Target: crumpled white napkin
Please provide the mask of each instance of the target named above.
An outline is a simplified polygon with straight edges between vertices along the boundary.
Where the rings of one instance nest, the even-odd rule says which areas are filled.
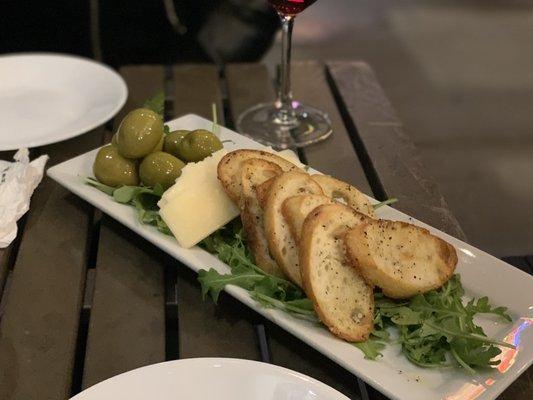
[[[30,162],[28,149],[23,148],[17,151],[14,157],[15,162],[9,162],[0,160],[0,248],[5,248],[14,240],[17,234],[17,220],[28,211],[31,196],[35,189],[42,179],[45,165],[49,157],[45,154]]]

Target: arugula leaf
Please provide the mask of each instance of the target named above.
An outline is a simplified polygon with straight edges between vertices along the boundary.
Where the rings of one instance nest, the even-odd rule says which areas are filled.
[[[457,361],[464,367],[461,361],[469,366],[484,367],[496,365],[500,362],[492,360],[501,353],[501,349],[495,346],[485,346],[480,343],[476,343],[465,339],[456,339],[450,343],[452,354]]]
[[[116,188],[105,185],[92,178],[85,178],[86,183],[113,197],[114,200],[119,203],[131,205],[136,208],[138,219],[142,224],[151,225],[155,227],[162,233],[166,235],[172,236],[172,233],[159,214],[159,209],[157,203],[164,193],[163,187],[158,184],[153,188],[141,186],[123,186]]]
[[[115,188],[101,183],[95,179],[87,177],[86,176],[85,181],[85,182],[91,186],[92,186],[106,194],[112,196],[115,190]]]
[[[298,318],[308,320],[308,321],[318,323],[319,321],[309,299],[302,299],[286,301],[283,301],[254,290],[253,289],[250,293],[252,297],[265,307],[270,308],[276,308],[289,313]]]
[[[488,297],[484,297],[477,299],[471,299],[465,307],[466,312],[473,315],[477,313],[493,314],[502,317],[508,321],[512,321],[511,316],[507,312],[507,307],[499,307],[491,308]]]
[[[220,293],[226,285],[232,284],[248,290],[253,298],[265,307],[276,308],[291,313],[297,317],[316,322],[318,320],[311,303],[300,289],[291,282],[279,277],[268,274],[255,265],[251,253],[246,245],[241,221],[237,219],[224,229],[219,230],[202,241],[201,246],[208,251],[214,254],[231,268],[231,274],[221,275],[213,269],[199,271],[199,278],[204,296],[210,294],[213,300],[217,301]]]
[[[388,341],[390,338],[390,334],[387,330],[383,329],[379,329],[374,328],[374,330],[371,334],[371,336],[381,340],[384,341]]]
[[[398,341],[401,345],[403,354],[413,363],[426,368],[449,367],[452,361],[469,373],[475,372],[475,368],[489,367],[499,363],[492,360],[502,351],[496,346],[514,347],[510,344],[488,338],[474,320],[475,315],[482,313],[491,313],[499,316],[506,320],[511,318],[504,307],[492,308],[487,297],[471,300],[465,305],[462,300],[464,292],[459,275],[455,275],[439,289],[415,296],[408,301],[395,301],[384,297],[382,293],[375,293],[375,316],[374,321],[376,329],[374,336],[380,335],[387,328],[395,329],[399,334]]]
[[[112,194],[115,201],[120,203],[127,204],[131,202],[138,196],[142,193],[153,193],[152,189],[144,187],[138,186],[123,186],[116,189]]]
[[[252,290],[256,282],[264,279],[264,276],[253,272],[237,274],[238,275],[228,274],[223,275],[217,272],[214,268],[207,270],[199,270],[198,279],[202,288],[202,294],[204,297],[208,294],[212,297],[213,301],[217,304],[220,293],[226,285],[232,284],[248,290]]]
[[[164,110],[165,96],[164,91],[159,91],[156,93],[143,104],[143,107],[151,110],[162,116],[164,115]]]
[[[374,210],[375,210],[386,205],[387,205],[393,204],[399,201],[397,198],[391,198],[382,202],[374,204],[373,206]]]
[[[391,316],[391,320],[394,324],[399,325],[414,325],[419,324],[422,320],[420,313],[411,309],[407,307],[399,307],[394,309],[394,315]]]
[[[377,358],[382,356],[381,352],[387,345],[381,341],[370,338],[363,342],[357,343],[353,343],[354,346],[361,350],[364,354],[364,358],[371,360],[376,360]]]

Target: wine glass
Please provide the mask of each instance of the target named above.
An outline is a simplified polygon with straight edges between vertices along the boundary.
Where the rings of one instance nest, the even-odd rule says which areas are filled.
[[[332,132],[330,119],[326,113],[313,107],[301,103],[292,99],[291,84],[291,43],[294,20],[297,15],[317,0],[268,0],[278,13],[282,22],[282,57],[280,83],[277,101],[270,103],[263,103],[254,106],[242,113],[237,120],[237,127],[238,131],[253,138],[261,143],[282,149],[293,147],[302,147],[327,138]]]

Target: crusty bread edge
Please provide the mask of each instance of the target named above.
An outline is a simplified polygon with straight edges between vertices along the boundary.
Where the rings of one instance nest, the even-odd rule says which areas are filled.
[[[303,288],[306,294],[310,299],[319,318],[335,336],[339,337],[349,342],[362,342],[368,339],[373,329],[373,315],[370,319],[370,325],[371,329],[358,335],[347,335],[335,328],[334,323],[328,320],[327,316],[322,310],[318,304],[318,300],[313,291],[309,277],[310,273],[310,266],[312,234],[311,233],[320,223],[319,217],[323,209],[332,206],[327,204],[315,208],[307,217],[303,225],[302,232],[300,250],[300,270],[302,278]],[[371,304],[374,310],[374,297],[370,295]],[[343,206],[355,213],[357,212],[349,207]]]
[[[428,229],[402,221],[382,220],[375,220],[364,223],[345,233],[344,238],[345,244],[347,240],[346,237],[356,232],[358,233],[358,236],[364,236],[363,232],[369,224],[382,223],[382,222],[391,223],[397,223],[405,227],[415,227],[421,230],[426,234],[438,241],[442,259],[445,259],[445,263],[448,268],[446,272],[446,279],[439,283],[432,286],[425,292],[439,288],[452,277],[458,262],[457,252],[454,246],[439,237],[432,234]],[[369,284],[374,286],[373,280],[368,273],[368,269],[373,269],[379,273],[380,269],[378,268],[372,255],[365,255],[357,257],[352,251],[350,246],[346,246],[346,256],[351,264],[365,280]],[[394,299],[405,299],[413,297],[413,294],[406,294],[402,291],[391,291],[386,288],[381,288],[384,295]],[[360,267],[363,262],[367,266],[364,268]],[[385,279],[388,279],[388,275]]]

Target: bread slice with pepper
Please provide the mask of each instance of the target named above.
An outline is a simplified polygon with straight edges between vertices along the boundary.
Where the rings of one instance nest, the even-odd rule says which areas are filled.
[[[355,210],[368,216],[374,218],[375,216],[374,208],[367,197],[355,187],[347,183],[327,175],[320,175],[312,175],[312,178],[320,185],[323,190],[325,195],[334,199],[338,202],[342,202]]]
[[[265,151],[244,149],[233,151],[225,155],[218,164],[217,173],[219,179],[225,191],[235,204],[239,204],[240,198],[242,191],[241,174],[242,162],[252,158],[261,159],[278,165],[283,171],[298,170],[300,169],[289,161],[275,154]]]
[[[373,289],[350,263],[346,258],[343,238],[346,232],[365,222],[369,218],[344,205],[338,204],[320,205],[307,217],[303,225],[300,246],[300,265],[305,292],[312,301],[315,309],[320,319],[330,330],[335,335],[349,341],[365,341],[373,330],[374,308]]]
[[[276,164],[262,159],[252,158],[242,162],[241,167],[241,183],[242,191],[240,200],[241,218],[246,236],[247,243],[253,255],[256,265],[266,272],[273,275],[283,277],[284,275],[282,271],[270,254],[267,241],[265,234],[263,212],[257,197],[257,188],[266,181],[282,173],[282,169]]]
[[[380,287],[385,295],[392,298],[400,299],[407,298],[441,287],[453,274],[458,260],[455,248],[445,241],[433,235],[427,229],[403,222],[371,219],[347,232],[344,238],[348,257],[353,265],[369,284]]]
[[[286,172],[273,179],[265,202],[264,213],[265,231],[268,243],[270,253],[285,274],[291,281],[300,286],[302,285],[299,263],[298,249],[295,241],[293,238],[288,224],[282,213],[282,204],[286,199],[295,195],[304,194],[323,194],[322,189],[308,174],[300,172],[293,171],[291,172]]]
[[[304,221],[309,214],[316,208],[321,205],[328,204],[334,204],[334,200],[329,197],[322,195],[298,195],[287,198],[282,205],[282,213],[289,226],[293,237],[297,244],[300,242],[301,233]]]

